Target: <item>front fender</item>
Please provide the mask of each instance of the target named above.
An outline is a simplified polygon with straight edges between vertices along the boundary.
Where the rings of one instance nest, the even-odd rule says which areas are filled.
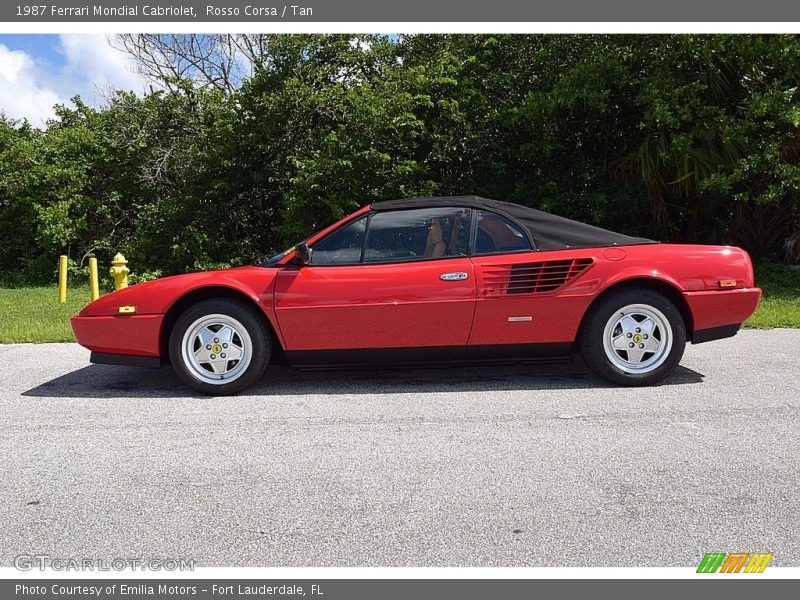
[[[120,307],[127,306],[135,307],[135,315],[165,315],[172,306],[184,296],[203,288],[212,287],[221,287],[228,288],[244,295],[264,308],[272,307],[272,286],[277,270],[258,267],[244,267],[246,268],[196,273],[168,277],[134,285],[105,295],[85,307],[80,313],[80,317],[99,316],[110,316],[120,314]]]
[[[269,322],[274,326],[273,289],[277,269],[257,267],[245,267],[229,270],[197,273],[168,277],[138,284],[105,295],[85,307],[71,322],[77,341],[94,352],[114,355],[159,356],[161,347],[160,340],[171,309],[188,295],[212,288],[230,290],[253,301],[264,313]]]

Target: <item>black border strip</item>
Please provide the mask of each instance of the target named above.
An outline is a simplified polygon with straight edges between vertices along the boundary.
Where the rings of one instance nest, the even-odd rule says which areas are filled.
[[[290,365],[299,368],[342,368],[355,367],[362,368],[370,366],[415,367],[485,363],[518,363],[551,361],[560,362],[569,358],[573,344],[569,342],[555,343],[461,346],[413,347],[405,348],[385,348],[286,351],[286,356]]]
[[[97,364],[115,365],[158,368],[164,366],[161,357],[149,357],[133,355],[91,352],[90,362]]]
[[[736,335],[740,328],[741,324],[734,324],[732,325],[728,325],[698,330],[693,333],[692,340],[692,344],[697,344],[732,337]]]

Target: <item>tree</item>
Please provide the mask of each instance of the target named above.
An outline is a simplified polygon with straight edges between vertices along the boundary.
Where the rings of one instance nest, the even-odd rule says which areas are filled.
[[[149,78],[158,85],[164,85],[171,89],[179,88],[182,82],[189,81],[201,87],[211,86],[227,93],[233,92],[253,71],[255,67],[268,56],[268,34],[121,34],[110,37],[111,45],[129,54],[135,61],[139,72]]]
[[[675,241],[741,244],[757,257],[784,255],[784,242],[800,235],[800,102],[795,85],[800,78],[800,40],[795,36],[424,35],[406,36],[299,35],[125,36],[116,39],[136,55],[142,70],[160,84],[143,96],[119,91],[101,108],[88,107],[77,98],[41,131],[26,124],[0,120],[0,277],[36,281],[52,276],[55,255],[67,252],[77,266],[91,253],[105,259],[122,250],[140,274],[154,275],[243,263],[283,248],[361,205],[377,199],[437,194],[479,194],[518,202],[620,231]]]

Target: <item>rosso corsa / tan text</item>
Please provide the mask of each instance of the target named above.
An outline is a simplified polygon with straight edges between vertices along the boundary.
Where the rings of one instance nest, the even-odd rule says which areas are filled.
[[[313,16],[313,8],[307,7],[297,5],[267,6],[253,5],[247,5],[243,8],[226,6],[206,5],[206,16],[221,17],[235,17],[239,16],[258,17],[306,17]]]

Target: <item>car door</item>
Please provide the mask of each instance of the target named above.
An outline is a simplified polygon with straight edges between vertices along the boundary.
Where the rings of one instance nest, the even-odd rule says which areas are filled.
[[[470,348],[485,346],[525,346],[533,344],[559,344],[571,342],[574,338],[576,326],[586,307],[586,297],[560,294],[558,290],[590,264],[585,252],[569,250],[537,252],[524,230],[515,223],[496,213],[478,210],[476,216],[476,231],[472,259],[475,267],[477,294],[475,318],[469,342]]]
[[[470,235],[470,209],[450,207],[375,212],[347,224],[313,245],[310,264],[304,266],[288,265],[278,273],[275,290],[275,309],[280,330],[287,352],[347,349],[466,347],[473,318],[476,292],[473,266],[467,255]]]

